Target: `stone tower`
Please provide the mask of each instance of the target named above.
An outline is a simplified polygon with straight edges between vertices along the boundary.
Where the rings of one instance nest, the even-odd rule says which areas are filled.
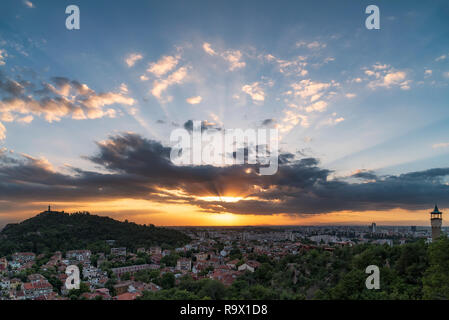
[[[431,216],[432,239],[432,241],[433,241],[437,240],[440,236],[441,232],[442,220],[442,212],[439,211],[437,205],[435,205],[435,207],[434,211],[430,212]]]

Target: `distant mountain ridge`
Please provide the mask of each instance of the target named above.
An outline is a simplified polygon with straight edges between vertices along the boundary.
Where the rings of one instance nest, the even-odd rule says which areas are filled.
[[[129,221],[121,222],[111,218],[91,214],[87,212],[68,213],[53,211],[46,211],[19,223],[8,224],[0,232],[0,257],[18,251],[29,251],[38,253],[71,250],[76,249],[93,249],[106,246],[105,240],[115,240],[114,246],[123,246],[129,249],[134,249],[142,246],[163,245],[170,247],[181,246],[189,241],[189,237],[179,231],[160,227],[141,225]]]

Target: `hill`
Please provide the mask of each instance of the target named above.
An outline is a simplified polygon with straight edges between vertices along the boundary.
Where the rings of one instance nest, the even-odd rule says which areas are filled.
[[[184,234],[175,230],[160,227],[140,225],[129,221],[121,222],[108,217],[103,217],[83,212],[70,214],[62,212],[46,211],[20,223],[6,225],[0,233],[0,257],[18,251],[31,251],[37,253],[71,250],[76,249],[89,249],[93,251],[100,251],[107,250],[106,240],[115,240],[114,246],[124,246],[130,249],[135,249],[141,246],[161,245],[165,247],[173,247],[180,246],[188,242],[189,238]]]

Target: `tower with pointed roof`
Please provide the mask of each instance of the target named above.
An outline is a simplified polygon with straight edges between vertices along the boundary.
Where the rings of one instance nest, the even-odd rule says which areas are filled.
[[[442,212],[440,212],[436,204],[434,210],[435,211],[430,212],[431,218],[432,237],[432,241],[433,241],[437,240],[440,236],[441,232],[442,220]]]

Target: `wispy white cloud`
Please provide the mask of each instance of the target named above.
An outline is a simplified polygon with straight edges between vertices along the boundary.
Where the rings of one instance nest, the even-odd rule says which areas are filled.
[[[327,46],[326,43],[321,42],[317,41],[309,42],[304,41],[300,41],[296,43],[296,47],[305,47],[309,49],[322,49],[326,47]]]
[[[212,48],[210,43],[204,42],[202,46],[203,50],[208,54],[212,56],[219,56],[226,61],[229,65],[229,71],[233,71],[237,69],[243,68],[246,66],[246,62],[242,61],[243,53],[239,50],[226,50],[222,52],[218,52]]]
[[[217,53],[211,48],[211,44],[206,42],[202,45],[203,49],[207,54],[212,55],[216,55]]]
[[[149,67],[147,71],[159,77],[169,72],[175,68],[179,61],[179,58],[171,56],[164,56],[156,62],[150,63]]]
[[[7,50],[1,49],[0,50],[0,66],[2,66],[6,64],[5,59],[8,55],[6,51]]]
[[[153,87],[150,93],[160,101],[165,101],[162,97],[162,93],[170,86],[174,85],[175,84],[181,84],[185,79],[187,75],[187,67],[180,67],[179,69],[175,71],[166,78],[161,80],[155,80],[153,83]]]
[[[17,118],[17,122],[22,123],[28,124],[32,122],[34,118],[32,115],[27,115],[27,116],[19,118],[18,120]]]
[[[242,87],[242,91],[249,95],[251,97],[253,101],[257,102],[264,101],[265,99],[265,94],[264,90],[260,87],[259,82],[255,82],[251,84],[245,85]]]
[[[449,58],[449,56],[445,54],[444,54],[440,56],[435,59],[436,62],[445,60]]]
[[[384,65],[377,63],[369,69],[365,69],[364,73],[371,79],[368,84],[368,87],[374,89],[378,87],[390,88],[395,87],[399,87],[403,90],[410,90],[411,79],[407,79],[407,72],[402,70],[397,70],[393,68],[389,65]]]
[[[444,142],[442,143],[437,143],[432,145],[432,148],[436,149],[441,148],[445,148],[449,147],[449,142]]]
[[[308,63],[306,62],[307,58],[303,56],[298,56],[293,59],[289,60],[280,59],[271,54],[268,54],[263,57],[269,62],[273,62],[277,64],[279,69],[280,73],[287,75],[295,74],[296,75],[306,76],[308,74],[308,70],[305,69]]]
[[[25,0],[24,3],[28,8],[35,8],[35,6],[31,1]]]
[[[141,60],[144,57],[139,53],[131,53],[125,58],[125,62],[128,66],[129,67],[133,67],[137,61]]]
[[[198,104],[202,101],[202,97],[200,96],[195,96],[193,97],[188,98],[187,97],[186,102],[192,105]]]
[[[305,108],[306,112],[310,112],[308,113],[315,111],[321,112],[325,111],[328,105],[328,103],[322,100],[317,102],[316,102],[310,105]]]
[[[333,126],[338,124],[344,121],[345,120],[344,117],[337,117],[337,113],[334,112],[331,117],[327,119],[322,121],[322,122],[318,124],[318,127],[323,126]]]
[[[0,121],[0,141],[4,140],[6,137],[6,129],[2,123]]]

